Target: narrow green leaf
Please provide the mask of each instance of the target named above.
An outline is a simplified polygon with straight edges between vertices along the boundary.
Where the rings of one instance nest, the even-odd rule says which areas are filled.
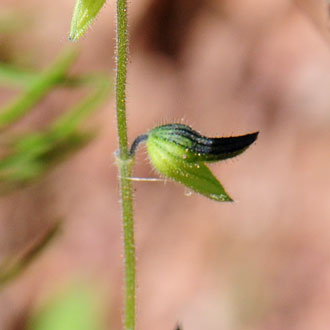
[[[38,77],[39,76],[35,73],[20,69],[19,68],[15,66],[2,63],[0,63],[0,85],[7,87],[11,86],[18,87],[25,87],[31,85]]]
[[[15,100],[0,109],[0,131],[20,118],[24,115],[46,95],[52,87],[62,80],[65,74],[75,59],[77,54],[75,49],[69,48],[71,49],[65,51],[55,62],[54,64],[37,78],[33,80],[30,86]]]
[[[75,6],[71,24],[70,34],[69,39],[73,41],[77,41],[85,32],[97,15],[103,6],[106,0],[77,0]]]
[[[73,106],[58,118],[48,128],[41,132],[26,133],[17,137],[6,144],[5,142],[3,147],[7,152],[0,160],[0,194],[38,179],[59,162],[89,142],[94,135],[84,130],[79,127],[100,105],[108,97],[111,90],[112,83],[110,79],[102,75],[95,75],[83,79],[84,84],[94,89],[93,91],[77,104]]]
[[[107,77],[100,75],[96,76],[96,75],[90,78],[90,83],[93,83],[93,87],[96,89],[92,93],[84,98],[81,102],[74,106],[66,112],[51,125],[50,134],[55,135],[57,139],[69,135],[76,130],[81,123],[93,112],[99,107],[102,102],[104,102],[109,95],[112,85],[112,81]]]

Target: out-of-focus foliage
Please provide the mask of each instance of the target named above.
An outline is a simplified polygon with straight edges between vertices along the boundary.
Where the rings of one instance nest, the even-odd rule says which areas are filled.
[[[70,287],[36,312],[35,316],[31,320],[28,326],[28,330],[99,330],[104,329],[101,321],[100,300],[92,289],[86,285],[79,285],[75,284]]]
[[[86,30],[90,25],[97,15],[103,6],[106,0],[77,0],[75,6],[71,25],[70,34],[69,40],[76,41],[83,35]]]
[[[68,76],[68,70],[76,58],[77,52],[71,48],[62,53],[50,68],[41,73],[28,72],[12,66],[0,64],[0,84],[10,86],[23,87],[23,92],[14,100],[0,109],[1,156],[0,161],[0,194],[31,182],[41,177],[48,170],[61,160],[87,143],[94,134],[78,128],[83,122],[109,95],[111,83],[106,76],[96,75],[73,77]],[[32,111],[36,104],[58,85],[62,85],[72,88],[87,86],[93,90],[81,101],[66,111],[50,125],[39,131],[29,132],[18,135],[14,135],[5,130],[10,126]]]
[[[0,12],[0,32],[2,35],[5,34],[11,34],[21,30],[28,24],[29,24],[29,20],[28,16],[16,11],[4,10]]]
[[[76,53],[73,48],[65,53],[47,70],[43,73],[39,75],[36,79],[32,79],[26,87],[25,91],[16,99],[6,106],[2,106],[0,114],[0,131],[19,119],[42,99],[58,82],[64,79],[66,73],[76,58]]]
[[[14,279],[19,275],[29,266],[31,262],[35,260],[39,255],[57,235],[59,233],[60,227],[61,222],[57,221],[39,240],[28,249],[21,254],[13,258],[8,259],[1,263],[0,270],[0,288],[4,286],[9,282]]]

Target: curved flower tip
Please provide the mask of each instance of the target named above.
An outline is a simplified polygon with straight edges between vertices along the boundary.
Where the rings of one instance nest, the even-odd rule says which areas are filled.
[[[131,155],[133,156],[138,145],[141,141],[146,141],[148,154],[152,164],[157,171],[166,177],[183,184],[194,191],[216,201],[232,201],[231,197],[227,194],[224,188],[204,163],[217,161],[237,156],[249,147],[257,138],[258,132],[235,137],[217,138],[209,138],[204,136],[193,130],[188,126],[181,124],[167,124],[152,129],[148,134],[138,137],[134,142],[131,149]]]
[[[99,12],[103,6],[106,0],[77,0],[75,6],[71,24],[69,40],[73,41],[77,41],[85,32]]]

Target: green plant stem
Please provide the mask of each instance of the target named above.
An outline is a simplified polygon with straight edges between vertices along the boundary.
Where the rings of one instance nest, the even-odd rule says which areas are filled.
[[[119,151],[117,164],[119,168],[122,210],[122,214],[124,238],[125,270],[125,313],[124,326],[125,330],[134,330],[135,326],[135,288],[136,284],[135,275],[135,255],[134,232],[133,209],[133,196],[132,183],[128,178],[132,176],[132,169],[133,161],[128,151],[127,136],[126,113],[126,85],[128,50],[127,0],[117,0],[116,33],[116,84],[115,88],[116,94],[116,105]]]

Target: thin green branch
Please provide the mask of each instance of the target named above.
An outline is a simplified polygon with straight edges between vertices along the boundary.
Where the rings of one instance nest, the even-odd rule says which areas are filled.
[[[116,97],[117,119],[118,132],[119,142],[120,158],[125,159],[129,158],[128,152],[127,137],[126,114],[126,81],[127,71],[128,49],[128,34],[127,11],[127,0],[117,0],[117,20],[116,31],[117,35],[116,52],[117,50],[116,59],[117,63],[116,78]]]
[[[124,326],[125,330],[134,330],[135,326],[135,288],[136,284],[135,273],[135,253],[134,232],[133,209],[133,195],[132,184],[129,179],[132,175],[132,170],[133,160],[130,156],[128,149],[127,136],[126,113],[126,82],[128,54],[128,29],[127,4],[127,0],[117,0],[116,35],[116,93],[116,106],[119,150],[117,162],[120,174],[120,182],[122,209],[123,228],[124,236],[125,270],[125,315]]]

